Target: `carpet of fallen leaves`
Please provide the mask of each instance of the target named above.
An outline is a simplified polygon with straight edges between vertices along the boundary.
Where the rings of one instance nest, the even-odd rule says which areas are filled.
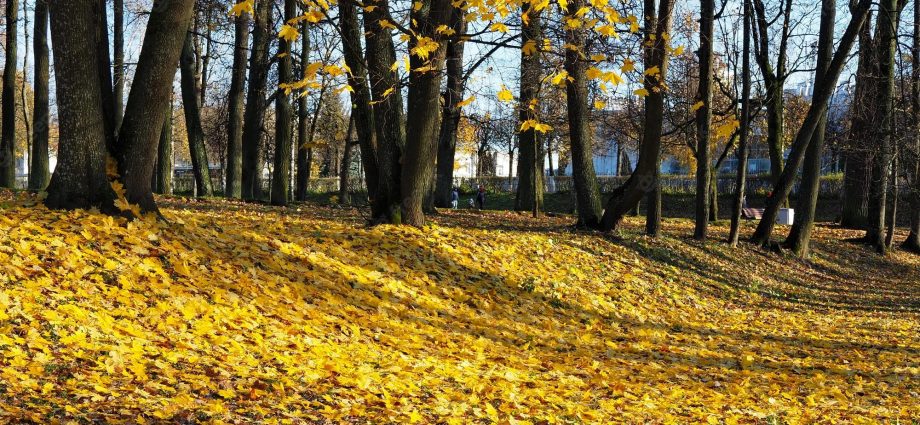
[[[912,422],[920,421],[920,260],[902,252],[883,259],[846,240],[859,234],[830,227],[816,228],[815,257],[807,263],[745,245],[736,251],[719,241],[703,243],[690,240],[691,222],[668,219],[665,236],[655,241],[638,235],[642,221],[632,220],[622,240],[569,231],[567,218],[532,219],[510,213],[446,212],[425,229],[385,226],[365,227],[357,211],[314,205],[283,209],[223,201],[164,200],[164,220],[129,221],[86,211],[50,212],[27,195],[0,194],[0,421],[122,422],[555,424],[578,423],[755,423]],[[726,229],[717,226],[713,232],[721,239]]]

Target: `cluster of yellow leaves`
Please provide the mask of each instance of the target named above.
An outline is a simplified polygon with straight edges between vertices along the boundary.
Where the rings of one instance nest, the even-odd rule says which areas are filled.
[[[359,217],[331,209],[285,210],[228,202],[164,205],[167,222],[131,222],[86,211],[49,211],[24,196],[0,196],[0,288],[0,410],[4,418],[44,423],[64,417],[82,422],[387,423],[507,424],[644,422],[679,423],[829,422],[859,418],[886,422],[918,418],[920,320],[916,312],[814,311],[802,305],[772,303],[769,298],[713,279],[725,275],[751,280],[759,288],[771,287],[769,268],[802,267],[753,252],[734,261],[712,261],[711,246],[669,237],[657,243],[633,238],[617,245],[597,236],[566,232],[563,221],[528,222],[513,215],[452,214],[427,229],[361,225]],[[874,281],[877,287],[917,294],[917,281]],[[916,274],[918,263],[899,262],[907,274]],[[651,258],[638,253],[664,252],[676,258]],[[822,253],[822,229],[816,229],[816,250]]]

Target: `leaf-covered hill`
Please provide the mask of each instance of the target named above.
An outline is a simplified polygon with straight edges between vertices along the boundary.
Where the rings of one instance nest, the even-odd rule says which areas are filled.
[[[843,240],[858,233],[823,227],[817,229],[812,262],[801,262],[746,246],[734,251],[722,243],[689,241],[690,222],[665,221],[667,236],[657,241],[630,235],[619,241],[568,231],[565,218],[534,220],[511,214],[444,213],[430,228],[364,227],[356,212],[313,206],[285,210],[222,201],[165,203],[165,221],[130,222],[86,211],[51,212],[24,195],[6,195],[0,209],[0,420],[104,422],[359,423],[634,423],[911,422],[920,418],[920,260],[905,253],[881,258]]]

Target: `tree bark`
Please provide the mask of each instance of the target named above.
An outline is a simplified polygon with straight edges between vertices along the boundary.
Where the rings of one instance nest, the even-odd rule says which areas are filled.
[[[826,108],[820,117],[805,154],[803,171],[796,208],[794,223],[786,240],[785,244],[800,258],[807,258],[809,254],[809,243],[815,219],[815,212],[820,189],[821,164],[823,156],[827,118]],[[819,33],[815,86],[835,83],[823,81],[828,71],[833,53],[834,37],[833,33],[836,13],[836,5],[834,0],[822,0],[821,19],[821,25]]]
[[[100,80],[100,88],[102,92],[103,108],[103,113],[102,120],[106,130],[106,145],[111,153],[115,150],[117,136],[115,114],[116,107],[112,81],[112,63],[110,57],[108,27],[108,13],[106,0],[98,0],[96,7],[97,18],[99,23],[97,28],[96,37],[96,45],[98,50],[97,63],[97,76]]]
[[[182,98],[189,148],[198,196],[213,197],[213,190],[212,185],[201,120],[201,111],[198,80],[195,75],[195,58],[192,41],[194,34],[190,29],[183,45],[180,65]]]
[[[228,139],[225,196],[232,198],[240,198],[242,194],[242,154],[244,98],[243,92],[245,84],[246,72],[246,64],[249,35],[249,15],[245,12],[235,19],[234,49],[230,88],[228,95]]]
[[[700,63],[697,101],[702,102],[702,106],[696,111],[697,140],[696,155],[696,208],[694,238],[698,240],[705,240],[708,232],[710,201],[710,193],[709,189],[711,176],[710,142],[712,114],[712,108],[713,36],[715,0],[700,0],[701,17],[700,22],[700,47],[698,53]],[[743,37],[750,37],[746,32]]]
[[[2,130],[0,130],[0,187],[15,188],[16,178],[16,105],[15,98],[17,82],[17,49],[18,43],[17,38],[18,28],[16,24],[18,15],[19,0],[7,0],[5,11],[6,28],[5,63],[2,87],[2,116]]]
[[[29,175],[28,188],[34,191],[40,191],[46,188],[50,179],[49,164],[49,116],[50,112],[49,103],[49,51],[47,38],[48,34],[48,0],[36,0],[34,15],[34,52],[35,58],[34,71],[35,77],[33,97],[33,114],[34,130],[30,156],[31,162]]]
[[[343,153],[339,176],[339,203],[345,205],[350,204],[350,197],[351,189],[349,185],[350,181],[350,172],[351,166],[352,148],[357,142],[353,143],[351,138],[354,128],[354,116],[349,118],[349,125],[345,136]]]
[[[786,165],[779,181],[775,186],[769,199],[763,216],[752,238],[752,242],[757,244],[766,245],[770,240],[780,208],[785,202],[792,188],[795,175],[803,159],[805,152],[819,122],[827,108],[828,102],[857,35],[864,22],[871,4],[871,0],[861,0],[852,10],[852,17],[834,55],[831,63],[825,76],[819,80],[820,84],[815,86],[812,103],[804,121],[796,136]]]
[[[920,2],[915,1],[914,5],[912,45],[911,50],[911,98],[913,123],[912,127],[914,131],[913,138],[913,157],[906,157],[912,160],[910,164],[906,164],[909,179],[908,200],[910,206],[909,235],[902,244],[902,248],[911,252],[920,253],[920,130],[920,81]]]
[[[770,39],[768,35],[768,29],[772,22],[766,14],[763,0],[754,0],[752,4],[751,23],[755,30],[752,34],[755,42],[754,47],[755,58],[763,78],[766,93],[767,143],[771,167],[771,178],[774,185],[778,182],[784,167],[784,108],[784,86],[787,76],[786,66],[790,34],[791,10],[793,6],[792,0],[784,0],[781,4],[783,18],[775,70],[770,61],[769,51]]]
[[[750,0],[744,0],[744,6],[742,74],[742,104],[738,158],[738,165],[735,183],[736,192],[732,203],[733,207],[728,242],[733,247],[737,246],[740,236],[740,226],[744,204],[748,163],[748,138],[749,134],[751,78],[750,73],[751,30],[753,15]]]
[[[427,37],[440,44],[437,48],[426,55],[410,54],[410,72],[408,82],[407,115],[413,118],[406,121],[406,148],[404,152],[401,172],[402,208],[403,221],[407,224],[415,226],[425,225],[424,201],[431,188],[437,154],[438,133],[440,126],[440,89],[446,53],[446,42],[440,36],[436,29],[451,22],[453,11],[450,0],[421,0],[421,7],[411,13],[413,24],[409,27],[417,34],[409,40],[410,51],[420,45],[420,37]],[[418,71],[423,67],[430,67],[429,71]]]
[[[350,68],[349,83],[353,90],[350,95],[352,104],[352,114],[360,150],[362,167],[369,199],[373,202],[376,193],[378,168],[377,163],[377,140],[375,130],[375,119],[371,103],[371,94],[368,85],[367,67],[362,56],[361,39],[361,30],[359,26],[357,11],[354,5],[348,2],[339,2],[339,23],[343,41],[343,54],[346,65]]]
[[[272,2],[268,0],[256,0],[254,23],[252,34],[252,47],[250,59],[247,99],[245,107],[242,140],[242,184],[241,193],[243,198],[247,200],[257,200],[262,198],[261,178],[262,174],[261,147],[261,136],[266,106],[266,96],[268,72],[270,64],[269,52],[269,44],[273,37],[271,30],[271,12]]]
[[[123,118],[125,77],[124,54],[124,0],[113,0],[113,78],[114,124],[116,135],[120,128]]]
[[[173,109],[172,101],[168,101],[166,107],[166,115],[160,135],[158,147],[155,191],[159,194],[172,194],[173,158],[172,148],[173,114]]]
[[[160,124],[165,118],[165,106],[172,92],[172,85],[192,13],[193,0],[156,0],[150,15],[142,48],[128,100],[115,154],[128,203],[137,204],[143,212],[158,212],[152,193],[151,181],[161,128]]]
[[[402,222],[400,203],[402,199],[400,178],[402,158],[406,137],[403,119],[402,99],[398,74],[389,68],[397,61],[391,31],[382,29],[380,24],[389,14],[386,3],[378,7],[364,11],[364,20],[369,83],[373,97],[374,124],[378,147],[378,184],[376,194],[372,204],[372,221],[398,224]]]
[[[275,145],[272,189],[270,199],[272,205],[286,206],[289,201],[289,186],[291,178],[291,165],[293,144],[291,131],[292,113],[290,98],[284,93],[280,93],[277,97],[275,103]],[[283,38],[279,38],[279,45],[278,78],[279,84],[290,84],[293,79],[292,70],[291,47],[292,43]],[[295,0],[284,0],[284,21],[288,22],[296,17],[296,5]]]
[[[675,0],[662,0],[658,12],[658,18],[654,20],[655,0],[645,0],[647,34],[645,38],[648,46],[645,50],[646,70],[658,67],[659,71],[658,75],[645,75],[643,84],[648,93],[645,99],[645,111],[642,142],[636,167],[626,183],[614,191],[608,202],[600,227],[603,231],[617,231],[625,215],[638,205],[644,195],[655,188],[657,171],[661,149],[662,128],[664,105],[664,90],[661,86],[665,80],[668,60],[665,37],[669,30]]]
[[[105,130],[100,119],[103,113],[100,82],[97,76],[97,54],[95,34],[97,30],[96,0],[49,1],[50,22],[54,53],[54,65],[56,73],[56,95],[59,111],[59,138],[58,161],[47,190],[46,206],[53,209],[98,208],[107,212],[114,212],[113,202],[114,198],[106,173],[106,159]]]
[[[452,193],[454,184],[453,180],[458,132],[462,108],[457,104],[463,100],[465,88],[465,83],[463,73],[464,40],[458,36],[447,41],[446,64],[447,81],[443,97],[443,104],[441,116],[441,124],[438,139],[437,168],[436,184],[433,199],[435,206],[448,209],[451,205]],[[450,27],[458,35],[466,32],[466,22],[463,18],[464,13],[459,8],[453,8],[452,13]]]

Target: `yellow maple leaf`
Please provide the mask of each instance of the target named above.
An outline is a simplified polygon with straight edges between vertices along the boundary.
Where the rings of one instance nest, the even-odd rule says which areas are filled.
[[[508,102],[512,101],[514,97],[511,91],[506,88],[505,85],[502,85],[500,90],[497,95],[498,99],[503,102]]]

